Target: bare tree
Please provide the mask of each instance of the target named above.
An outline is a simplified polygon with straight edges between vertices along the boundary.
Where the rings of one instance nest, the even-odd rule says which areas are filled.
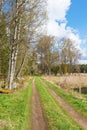
[[[63,66],[65,70],[65,74],[67,72],[71,73],[72,71],[72,69],[73,65],[77,64],[79,59],[81,55],[80,51],[78,51],[80,50],[76,48],[71,40],[69,39],[64,38],[61,43],[61,49],[60,53],[61,53],[60,55],[61,59],[60,57],[61,61],[60,61]]]

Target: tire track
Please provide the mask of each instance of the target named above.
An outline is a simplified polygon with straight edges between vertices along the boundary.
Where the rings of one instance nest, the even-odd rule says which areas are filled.
[[[44,118],[42,108],[41,107],[39,98],[37,90],[35,85],[35,81],[33,81],[33,90],[32,103],[32,111],[31,122],[32,130],[47,130],[47,126]]]
[[[56,99],[59,103],[64,109],[72,118],[76,123],[77,121],[77,125],[78,124],[85,130],[87,130],[87,119],[86,118],[82,116],[77,112],[66,102],[64,102],[66,101],[62,99],[59,95],[54,92],[55,91],[50,88],[49,87],[47,84],[44,83],[42,84],[45,84],[45,85],[48,89],[54,98],[56,98]]]

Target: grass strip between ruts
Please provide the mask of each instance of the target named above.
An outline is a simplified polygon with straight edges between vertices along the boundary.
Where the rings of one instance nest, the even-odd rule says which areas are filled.
[[[38,89],[38,91],[40,98],[41,102],[44,112],[47,122],[48,122],[49,130],[82,130],[82,128],[75,123],[77,122],[75,122],[70,118],[72,117],[70,117],[66,114],[62,108],[58,103],[51,95],[48,90],[44,85],[41,80],[40,81],[37,77],[36,80],[36,85]]]

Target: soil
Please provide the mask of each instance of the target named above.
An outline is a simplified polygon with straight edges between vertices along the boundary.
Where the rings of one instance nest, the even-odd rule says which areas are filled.
[[[34,80],[33,82],[33,90],[32,103],[32,111],[31,122],[32,130],[47,130],[47,125],[44,118],[43,112],[41,107],[40,100],[38,94],[37,89],[34,83]]]
[[[76,122],[85,130],[87,130],[87,119],[82,116],[77,112],[67,103],[59,96],[51,89],[49,89],[49,90],[54,98],[56,98],[56,99],[60,104],[69,114],[75,122]]]

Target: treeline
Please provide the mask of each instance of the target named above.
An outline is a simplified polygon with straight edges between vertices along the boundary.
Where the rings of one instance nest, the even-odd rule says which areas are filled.
[[[58,73],[63,74],[67,73],[71,73],[80,72],[80,69],[78,63],[79,63],[79,59],[81,55],[80,51],[76,48],[71,40],[66,38],[60,39],[58,42],[58,39],[54,37],[50,36],[44,36],[42,37],[41,37],[39,41],[36,45],[34,49],[32,54],[32,58],[31,62],[29,61],[29,65],[27,64],[25,65],[28,65],[26,70],[26,74],[46,74],[51,75],[49,74],[54,74],[56,75]],[[32,66],[31,67],[31,68],[28,67]],[[30,64],[31,63],[31,66]]]
[[[53,66],[52,65],[51,72],[51,73],[55,75],[60,74],[65,74],[78,73],[87,73],[87,64],[80,64],[72,65],[72,69],[71,66],[68,64],[59,64],[61,65],[57,64]]]
[[[54,37],[46,36],[42,38],[41,38],[38,44],[37,45],[37,53],[39,57],[39,62],[38,67],[39,65],[39,71],[40,69],[41,73],[52,74],[53,72],[56,76],[57,73],[62,74],[75,72],[79,72],[79,68],[78,65],[79,59],[81,55],[81,54],[78,48],[76,48],[72,41],[70,39],[64,38],[59,40]]]
[[[80,72],[83,73],[87,73],[87,64],[81,64],[83,65],[79,65],[80,69]]]

